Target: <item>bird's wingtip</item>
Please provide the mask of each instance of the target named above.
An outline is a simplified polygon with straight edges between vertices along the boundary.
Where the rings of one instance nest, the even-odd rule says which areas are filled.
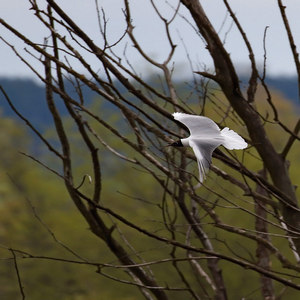
[[[182,115],[183,114],[179,112],[175,112],[171,115],[173,115],[174,119],[176,119]]]

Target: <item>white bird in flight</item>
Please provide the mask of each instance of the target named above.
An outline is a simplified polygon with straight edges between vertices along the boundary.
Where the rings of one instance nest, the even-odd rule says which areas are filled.
[[[211,162],[213,152],[218,146],[222,145],[229,150],[246,148],[248,145],[242,137],[232,130],[227,127],[221,130],[216,123],[207,117],[175,112],[173,115],[174,119],[184,124],[190,130],[190,136],[172,143],[170,146],[181,147],[190,146],[193,150],[197,160],[199,171],[199,179],[200,185],[206,178],[206,174],[208,173]]]

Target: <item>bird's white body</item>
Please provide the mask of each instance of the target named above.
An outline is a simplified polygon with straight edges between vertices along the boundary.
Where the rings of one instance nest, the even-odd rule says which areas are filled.
[[[190,132],[190,136],[181,140],[182,146],[190,146],[193,150],[197,159],[198,166],[199,170],[199,180],[201,184],[206,177],[208,171],[211,163],[212,153],[218,146],[222,145],[230,150],[237,149],[243,149],[248,146],[244,139],[235,132],[226,127],[222,131],[215,122],[210,119],[206,117],[186,114],[182,113],[175,112],[173,115],[174,119],[184,124],[188,128]]]

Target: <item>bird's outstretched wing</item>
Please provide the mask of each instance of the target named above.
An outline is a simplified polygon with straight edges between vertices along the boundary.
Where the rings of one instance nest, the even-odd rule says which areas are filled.
[[[218,126],[215,122],[208,118],[203,116],[191,115],[183,113],[175,112],[173,115],[174,119],[182,123],[189,129],[190,133],[194,137],[200,137],[207,138],[205,137],[211,138],[215,136],[220,134],[220,130]]]
[[[202,140],[192,139],[189,143],[193,150],[197,160],[199,171],[199,182],[202,183],[206,179],[206,175],[208,172],[211,164],[212,152],[221,144],[217,141],[213,142],[206,142]]]

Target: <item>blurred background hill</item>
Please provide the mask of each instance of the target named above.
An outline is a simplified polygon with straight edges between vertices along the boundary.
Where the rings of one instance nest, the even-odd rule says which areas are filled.
[[[33,125],[37,126],[41,130],[46,129],[51,122],[51,116],[48,111],[46,104],[44,87],[31,79],[11,78],[0,77],[0,85],[2,85],[9,97],[14,100],[14,103],[23,115],[32,121]],[[271,77],[266,80],[266,82],[271,89],[282,94],[283,97],[297,105],[299,105],[298,96],[297,77],[282,77]],[[14,112],[11,109],[6,101],[2,97],[0,104],[0,108],[4,116],[11,117],[18,119]],[[82,93],[87,104],[91,103],[96,94],[88,88],[82,87]],[[78,96],[76,89],[70,82],[66,82],[66,88],[75,100]],[[183,91],[189,88],[189,84],[178,83]],[[57,101],[57,105],[61,112],[64,110],[62,102]],[[246,77],[243,81],[247,81]]]

